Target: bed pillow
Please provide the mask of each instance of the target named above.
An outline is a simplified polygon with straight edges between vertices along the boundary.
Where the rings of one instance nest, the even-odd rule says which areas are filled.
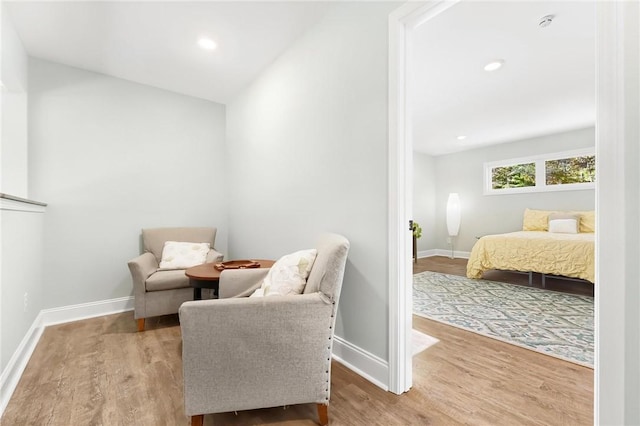
[[[548,230],[551,233],[564,233],[577,234],[579,229],[580,217],[578,214],[566,213],[557,212],[559,213],[553,213],[549,215]]]
[[[595,209],[590,211],[574,211],[569,213],[580,215],[579,232],[582,233],[595,233]]]
[[[171,241],[167,241],[164,245],[162,253],[162,257],[159,266],[159,270],[169,270],[184,269],[205,263],[207,254],[210,249],[210,243],[204,243],[180,242]]]
[[[543,210],[535,210],[526,208],[524,213],[523,222],[523,231],[548,231],[548,225],[549,215],[554,212]]]
[[[250,297],[256,297],[280,295],[293,295],[302,293],[314,262],[317,254],[317,249],[308,249],[299,251],[282,257],[271,267],[260,288],[255,291]]]

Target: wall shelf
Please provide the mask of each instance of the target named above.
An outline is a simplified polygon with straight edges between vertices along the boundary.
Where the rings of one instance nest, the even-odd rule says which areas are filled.
[[[45,211],[47,204],[42,202],[37,201],[2,193],[0,193],[0,210],[10,210],[28,212],[36,212],[41,213]]]

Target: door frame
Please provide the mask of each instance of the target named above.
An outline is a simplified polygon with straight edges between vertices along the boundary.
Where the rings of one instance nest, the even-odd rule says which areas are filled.
[[[412,385],[412,358],[411,341],[412,319],[412,295],[410,290],[412,279],[412,234],[409,228],[409,221],[412,217],[413,167],[413,160],[411,120],[411,95],[407,88],[410,82],[406,71],[411,67],[411,34],[413,30],[428,20],[456,4],[459,0],[451,1],[436,0],[423,3],[409,2],[392,12],[389,17],[389,144],[388,152],[389,182],[388,218],[389,280],[389,390],[397,395],[409,390]]]
[[[596,216],[597,220],[595,310],[594,417],[595,424],[624,424],[629,406],[639,394],[634,384],[625,383],[625,368],[638,369],[625,355],[634,353],[638,337],[627,341],[632,330],[625,330],[625,324],[633,315],[622,307],[631,307],[639,296],[624,284],[634,275],[629,269],[635,260],[620,254],[621,242],[628,242],[637,237],[626,232],[635,229],[633,211],[637,196],[630,194],[635,188],[624,185],[629,173],[636,179],[638,174],[624,156],[635,143],[632,137],[638,126],[624,117],[635,109],[625,97],[625,44],[634,34],[625,27],[625,7],[633,8],[621,2],[602,2],[597,3],[596,42],[596,151],[598,174],[596,185]],[[389,390],[399,395],[412,387],[412,362],[411,339],[412,317],[412,289],[411,240],[407,222],[412,217],[412,153],[410,99],[407,71],[411,63],[410,38],[412,30],[458,2],[430,1],[423,3],[406,3],[389,15],[389,218]],[[638,243],[634,240],[631,251],[638,251]],[[629,22],[637,24],[640,19],[636,17]],[[603,334],[599,330],[619,330]],[[636,300],[625,300],[628,295]],[[628,208],[621,214],[622,207]],[[627,55],[633,60],[633,53]]]

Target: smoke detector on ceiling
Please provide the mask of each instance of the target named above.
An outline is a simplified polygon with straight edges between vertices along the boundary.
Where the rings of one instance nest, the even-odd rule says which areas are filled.
[[[542,28],[547,27],[550,25],[555,17],[555,15],[547,15],[543,17],[540,20],[538,25]]]

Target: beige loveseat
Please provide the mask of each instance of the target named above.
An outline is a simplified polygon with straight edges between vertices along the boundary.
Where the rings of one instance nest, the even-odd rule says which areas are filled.
[[[204,243],[209,243],[212,248],[207,255],[206,262],[215,262],[223,260],[223,255],[213,249],[216,235],[217,229],[209,227],[181,227],[179,228],[152,228],[142,229],[143,254],[128,262],[128,266],[132,275],[135,303],[134,316],[138,323],[138,331],[144,331],[145,318],[162,315],[177,313],[180,306],[184,301],[193,300],[193,290],[189,285],[189,280],[183,270],[158,270],[165,241]]]

